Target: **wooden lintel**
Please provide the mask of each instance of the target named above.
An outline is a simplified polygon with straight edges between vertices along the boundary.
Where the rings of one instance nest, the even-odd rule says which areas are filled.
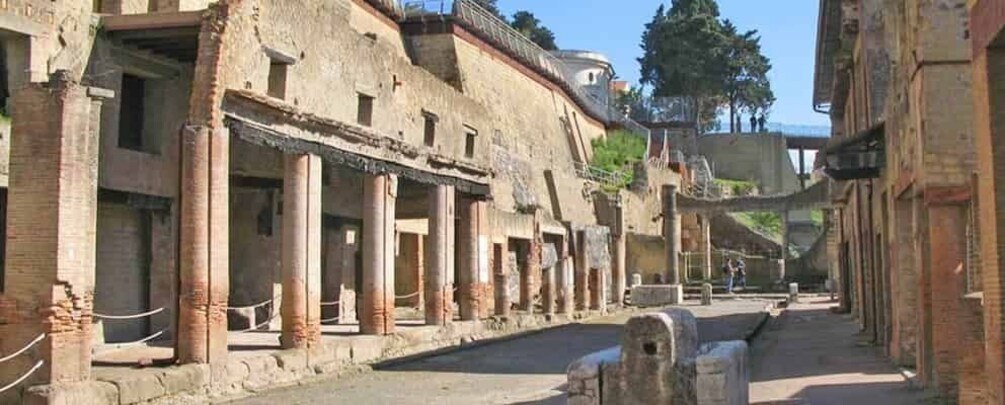
[[[101,21],[103,29],[107,32],[162,29],[188,27],[201,27],[202,20],[204,11],[198,11],[175,12],[165,13],[155,13],[120,15],[107,15],[102,17]]]
[[[950,186],[948,187],[929,187],[925,189],[924,194],[925,205],[929,206],[962,205],[970,203],[971,197],[971,191],[969,186]]]

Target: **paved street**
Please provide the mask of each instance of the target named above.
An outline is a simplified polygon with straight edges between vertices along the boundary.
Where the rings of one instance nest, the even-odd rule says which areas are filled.
[[[565,404],[565,370],[569,363],[586,354],[619,344],[622,325],[630,315],[622,314],[584,323],[555,329],[522,338],[442,355],[354,377],[325,381],[309,385],[277,390],[235,402],[241,404],[496,404]],[[713,307],[688,306],[699,318],[699,332],[704,340],[742,339],[761,320],[766,301],[738,300],[717,302]]]
[[[829,307],[835,305],[822,298],[815,298],[810,303],[796,304],[786,310],[780,317],[772,319],[756,339],[752,347],[753,367],[751,390],[751,404],[848,404],[865,405],[914,404],[924,402],[924,393],[910,388],[902,376],[883,355],[880,348],[858,344],[856,336],[859,327],[848,317],[831,313]]]

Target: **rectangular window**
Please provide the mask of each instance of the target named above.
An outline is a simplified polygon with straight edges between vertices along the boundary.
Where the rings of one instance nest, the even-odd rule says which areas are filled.
[[[269,72],[267,94],[271,97],[279,99],[285,99],[287,82],[288,68],[289,65],[285,63],[273,60],[270,65]]]
[[[140,151],[145,149],[143,133],[144,127],[146,80],[137,76],[123,73],[121,85],[120,98],[118,146],[125,149]]]
[[[435,145],[436,127],[438,117],[432,113],[424,112],[424,144],[429,147],[433,147]]]
[[[478,134],[477,130],[469,127],[465,126],[465,158],[473,158],[475,153],[475,146]]]
[[[366,126],[371,126],[372,124],[374,102],[374,98],[365,94],[359,93],[358,96],[358,114],[357,121],[359,125]]]

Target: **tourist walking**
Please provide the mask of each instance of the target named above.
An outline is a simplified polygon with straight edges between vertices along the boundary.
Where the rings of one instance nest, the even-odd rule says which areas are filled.
[[[732,259],[728,259],[724,262],[722,270],[726,279],[726,287],[727,293],[733,294],[733,290],[735,269]]]
[[[759,129],[759,132],[766,132],[766,118],[764,114],[762,113],[758,119],[757,121]]]
[[[750,122],[750,133],[754,133],[757,132],[757,127],[758,121],[755,113],[751,113]]]

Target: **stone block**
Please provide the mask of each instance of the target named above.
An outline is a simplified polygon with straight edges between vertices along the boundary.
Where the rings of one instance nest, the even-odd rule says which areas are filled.
[[[636,286],[640,286],[643,284],[642,275],[638,273],[634,273],[633,275],[632,273],[630,288],[635,288]]]
[[[696,362],[697,366],[697,382],[698,402],[703,405],[730,405],[747,404],[749,397],[748,349],[746,342],[740,341],[731,341],[727,342],[716,342],[703,345]]]
[[[143,371],[141,372],[131,373],[123,378],[118,379],[113,383],[118,387],[119,393],[119,403],[124,405],[149,401],[163,396],[167,393],[159,377],[159,373]]]
[[[789,289],[789,303],[799,303],[799,287],[798,283],[791,283],[788,285]]]
[[[702,285],[701,296],[701,305],[708,306],[712,305],[712,296],[713,288],[711,284],[707,283]]]
[[[307,365],[308,358],[306,350],[296,349],[292,350],[286,350],[275,353],[271,356],[275,357],[278,367],[284,371],[293,372],[301,371],[307,368],[308,364]]]
[[[119,404],[118,386],[109,382],[92,380],[80,383],[35,386],[26,389],[21,403],[25,405],[94,405]]]
[[[631,297],[631,304],[640,307],[656,307],[680,304],[683,300],[683,285],[641,285],[632,288]]]
[[[665,403],[682,404],[697,404],[695,361],[698,351],[697,323],[695,317],[687,310],[675,308],[663,312],[646,314],[633,317],[627,322],[622,340],[620,379],[616,385],[617,404]]]
[[[206,387],[210,381],[210,366],[205,364],[190,364],[177,367],[172,367],[164,370],[159,377],[167,395],[171,395],[186,392],[192,392]]]
[[[383,337],[379,336],[356,336],[352,338],[351,354],[353,364],[359,364],[371,362],[380,359],[383,355]]]

